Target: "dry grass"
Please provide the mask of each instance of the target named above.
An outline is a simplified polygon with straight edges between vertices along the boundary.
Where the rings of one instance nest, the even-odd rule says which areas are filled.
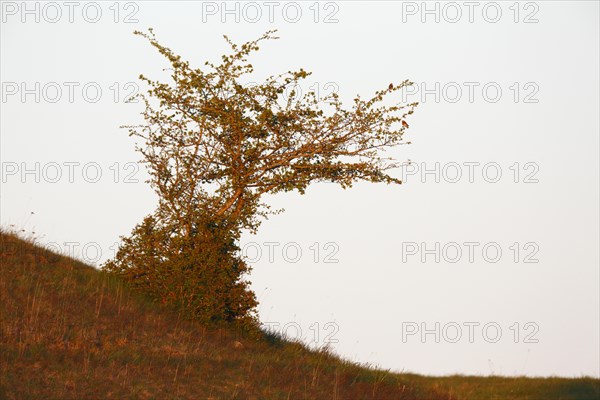
[[[311,351],[299,344],[287,342],[273,336],[254,338],[230,328],[210,328],[182,319],[173,311],[152,303],[129,291],[120,282],[93,268],[33,245],[11,234],[2,233],[0,242],[1,264],[0,275],[1,317],[0,355],[1,383],[0,399],[99,399],[104,398],[179,399],[442,399],[412,386],[404,377],[363,368],[341,360],[326,351]]]
[[[439,378],[393,373],[363,367],[344,361],[324,350],[316,351],[265,333],[261,338],[251,337],[230,327],[208,327],[183,319],[175,312],[132,293],[122,283],[95,269],[72,259],[53,253],[9,233],[0,233],[0,399],[317,399],[429,399],[598,399],[600,385],[598,379],[547,379],[451,377]]]

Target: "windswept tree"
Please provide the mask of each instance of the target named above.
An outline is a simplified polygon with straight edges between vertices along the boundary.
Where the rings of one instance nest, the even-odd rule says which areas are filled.
[[[358,95],[349,109],[344,108],[336,92],[320,99],[314,91],[299,95],[300,83],[311,74],[302,69],[271,76],[260,83],[251,83],[252,66],[247,57],[258,49],[261,41],[276,38],[271,30],[256,40],[238,46],[225,36],[232,51],[217,65],[206,61],[204,69],[194,68],[170,49],[159,44],[151,28],[148,33],[134,32],[149,41],[170,63],[171,81],[166,83],[139,76],[149,86],[148,95],[142,95],[144,124],[128,127],[130,135],[141,139],[137,146],[150,175],[149,182],[160,198],[157,210],[137,226],[130,237],[125,238],[115,259],[106,264],[106,269],[124,276],[132,285],[142,288],[163,301],[180,305],[202,320],[229,321],[251,317],[257,301],[243,279],[249,268],[240,257],[237,244],[242,230],[256,231],[262,219],[270,213],[269,207],[261,201],[263,195],[296,190],[302,194],[312,182],[334,182],[346,188],[359,181],[402,183],[387,172],[398,166],[396,161],[383,155],[385,150],[404,143],[403,135],[408,126],[407,119],[417,104],[388,104],[387,97],[411,84],[407,81],[390,85],[364,100]]]

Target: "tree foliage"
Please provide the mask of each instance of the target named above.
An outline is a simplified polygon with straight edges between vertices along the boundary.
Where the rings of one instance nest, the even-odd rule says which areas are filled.
[[[203,69],[193,67],[170,49],[160,44],[151,29],[147,32],[134,32],[149,41],[170,63],[171,82],[166,83],[139,76],[149,86],[148,95],[142,95],[144,124],[127,127],[131,135],[141,140],[137,147],[150,174],[149,183],[159,196],[158,209],[133,231],[131,237],[125,238],[117,256],[106,265],[106,269],[119,273],[134,285],[144,289],[164,301],[183,305],[203,320],[233,320],[250,316],[257,302],[243,278],[249,269],[238,253],[237,242],[243,229],[254,231],[271,210],[261,201],[262,195],[296,190],[302,194],[312,182],[334,182],[345,188],[358,181],[402,183],[387,173],[398,165],[394,159],[382,156],[385,150],[404,143],[402,136],[408,126],[406,119],[417,103],[385,105],[387,96],[411,84],[407,80],[378,91],[366,101],[357,95],[350,109],[344,108],[336,92],[321,99],[314,92],[298,95],[299,84],[311,74],[302,69],[270,76],[259,84],[244,82],[254,71],[247,57],[258,49],[261,41],[276,39],[272,30],[255,40],[238,46],[225,36],[232,53],[222,56],[220,65],[206,62]]]

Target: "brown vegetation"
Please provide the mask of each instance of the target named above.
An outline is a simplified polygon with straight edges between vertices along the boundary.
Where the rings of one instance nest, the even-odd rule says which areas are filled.
[[[265,334],[257,338],[237,331],[231,327],[210,327],[185,319],[172,308],[154,303],[129,290],[118,279],[72,259],[64,257],[28,243],[11,234],[2,233],[0,237],[1,278],[0,291],[1,330],[0,343],[0,398],[13,399],[261,399],[442,399],[413,386],[406,377],[377,370],[367,369],[341,360],[327,351],[312,351],[300,344],[287,342],[276,336]]]

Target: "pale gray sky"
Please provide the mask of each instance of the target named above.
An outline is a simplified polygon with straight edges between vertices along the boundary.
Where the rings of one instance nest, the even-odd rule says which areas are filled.
[[[401,187],[361,184],[347,191],[323,183],[310,188],[305,196],[290,194],[274,196],[268,202],[287,211],[265,222],[257,235],[243,237],[244,251],[253,261],[252,286],[260,299],[260,321],[279,324],[292,337],[299,326],[305,340],[322,345],[333,338],[335,351],[347,358],[384,367],[427,374],[599,375],[599,3],[558,1],[512,2],[227,2],[169,2],[27,3],[3,1],[1,31],[1,154],[2,168],[1,223],[36,231],[40,241],[98,263],[110,257],[119,235],[126,235],[155,206],[155,197],[145,183],[145,171],[136,169],[133,142],[118,125],[139,122],[140,104],[124,104],[125,97],[138,89],[138,74],[162,78],[166,62],[132,30],[153,27],[160,41],[197,66],[220,57],[226,49],[222,33],[239,42],[254,39],[269,29],[279,29],[280,40],[266,43],[252,61],[259,77],[302,67],[314,73],[307,85],[325,94],[335,89],[344,101],[406,79],[416,82],[416,91],[404,94],[407,101],[420,101],[406,138],[414,144],[393,150],[394,157],[415,162],[397,174],[407,181]]]

